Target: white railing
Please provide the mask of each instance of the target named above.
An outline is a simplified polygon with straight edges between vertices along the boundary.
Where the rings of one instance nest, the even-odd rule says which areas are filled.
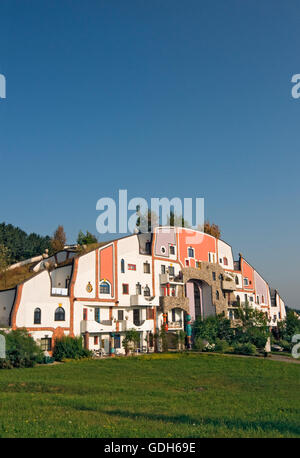
[[[68,288],[62,288],[52,287],[52,295],[63,296],[68,296]]]

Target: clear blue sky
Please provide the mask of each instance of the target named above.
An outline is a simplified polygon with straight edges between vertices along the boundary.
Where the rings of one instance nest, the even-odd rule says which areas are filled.
[[[63,224],[70,242],[75,240],[79,229],[96,232],[96,201],[103,196],[115,196],[119,188],[128,189],[129,197],[205,197],[206,217],[222,226],[222,237],[233,246],[236,254],[240,251],[279,290],[290,306],[300,307],[299,288],[299,191],[300,101],[291,97],[291,76],[300,72],[300,1],[263,0],[259,1],[143,0],[27,1],[3,0],[0,5],[0,72],[7,78],[7,100],[0,100],[0,144],[1,178],[0,220],[19,226],[29,232],[52,234],[58,224]]]

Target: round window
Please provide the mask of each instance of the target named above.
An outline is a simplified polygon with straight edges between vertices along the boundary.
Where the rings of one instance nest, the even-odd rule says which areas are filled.
[[[163,245],[161,248],[161,253],[165,254],[166,253],[166,249]]]

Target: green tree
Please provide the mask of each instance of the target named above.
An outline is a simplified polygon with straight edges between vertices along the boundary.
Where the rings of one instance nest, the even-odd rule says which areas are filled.
[[[6,289],[6,282],[7,270],[10,264],[10,262],[11,256],[10,251],[5,245],[1,244],[0,245],[0,275],[4,277],[4,285]]]
[[[229,319],[226,318],[221,314],[216,316],[210,316],[204,319],[198,317],[195,321],[193,325],[193,330],[194,340],[199,342],[201,338],[202,339],[207,340],[210,344],[215,343],[217,339],[225,340],[230,343],[232,342],[234,333],[231,327],[231,323]]]
[[[98,242],[98,239],[92,234],[88,231],[87,230],[85,235],[81,230],[78,232],[77,242],[80,246],[85,245],[93,244]]]
[[[136,349],[137,346],[140,340],[140,333],[134,329],[130,329],[125,332],[125,336],[122,342],[122,344],[125,350],[125,352],[127,355],[131,348]]]

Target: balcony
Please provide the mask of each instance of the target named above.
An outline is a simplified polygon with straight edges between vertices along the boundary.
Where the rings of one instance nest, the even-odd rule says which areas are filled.
[[[158,298],[155,296],[134,295],[133,295],[131,295],[130,298],[130,306],[144,306],[142,307],[149,306],[157,306],[158,304]]]
[[[237,286],[236,285],[235,281],[232,279],[226,279],[222,280],[222,289],[224,290],[231,291],[235,291]]]
[[[127,329],[134,329],[138,331],[153,331],[153,320],[151,319],[147,320],[141,320],[134,322],[128,321],[127,324]]]
[[[160,284],[178,284],[182,285],[184,284],[182,281],[182,275],[180,274],[176,276],[168,273],[159,274]]]
[[[168,323],[168,328],[169,330],[174,329],[183,329],[183,321],[181,320],[177,321],[172,321]]]
[[[90,333],[106,333],[113,332],[117,329],[116,328],[115,322],[114,324],[112,320],[105,320],[98,322],[94,320],[83,320],[82,319],[80,329],[81,327],[81,333],[89,332]]]
[[[57,296],[68,296],[69,293],[68,288],[52,287],[51,290],[51,294]]]

